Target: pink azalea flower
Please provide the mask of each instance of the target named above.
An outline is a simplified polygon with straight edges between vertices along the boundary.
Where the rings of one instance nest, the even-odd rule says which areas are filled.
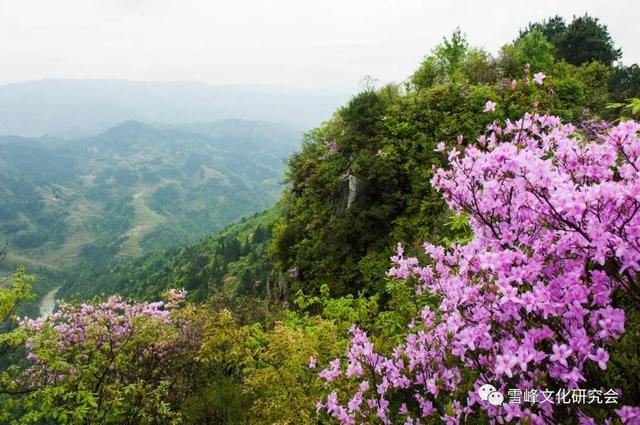
[[[640,407],[624,406],[621,408],[615,410],[623,424],[637,425],[640,424]]]
[[[488,100],[485,105],[484,112],[494,112],[496,107],[496,103],[490,100]]]
[[[566,367],[568,367],[567,358],[569,358],[573,352],[567,345],[563,344],[557,345],[559,344],[554,344],[552,347],[553,354],[549,357],[552,362],[557,362],[561,364]]]
[[[604,349],[600,348],[598,348],[595,354],[590,354],[589,357],[591,360],[596,361],[601,369],[606,370],[607,368],[607,363],[609,359],[609,355],[608,354]]]

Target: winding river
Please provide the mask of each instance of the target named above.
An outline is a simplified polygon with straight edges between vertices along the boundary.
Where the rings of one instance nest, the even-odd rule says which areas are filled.
[[[42,299],[39,308],[39,317],[46,317],[52,314],[54,310],[55,306],[55,296],[60,288],[59,286],[48,291]]]

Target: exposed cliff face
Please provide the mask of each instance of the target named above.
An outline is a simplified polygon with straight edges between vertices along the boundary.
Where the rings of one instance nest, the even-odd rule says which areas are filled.
[[[362,182],[360,178],[353,174],[348,170],[341,178],[343,185],[342,194],[338,203],[336,210],[339,211],[343,211],[351,208],[356,201],[358,194],[358,190]]]
[[[347,178],[348,186],[348,188],[347,209],[349,209],[353,203],[354,203],[357,197],[358,180],[357,176],[353,175],[354,174],[349,174]]]

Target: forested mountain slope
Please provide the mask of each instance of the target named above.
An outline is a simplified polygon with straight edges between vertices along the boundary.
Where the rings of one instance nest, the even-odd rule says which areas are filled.
[[[232,297],[249,296],[266,296],[268,291],[267,285],[272,271],[271,238],[274,225],[282,213],[282,207],[277,204],[266,211],[244,218],[213,235],[192,244],[149,253],[135,259],[126,261],[116,260],[98,266],[81,263],[58,295],[63,298],[75,295],[84,298],[105,294],[118,294],[136,299],[157,299],[166,289],[180,287],[189,290],[189,299],[201,301],[213,293],[228,296],[227,301],[232,302]]]

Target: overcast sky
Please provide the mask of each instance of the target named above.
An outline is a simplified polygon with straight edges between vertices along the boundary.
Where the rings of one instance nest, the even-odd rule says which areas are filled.
[[[441,1],[413,0],[227,0],[0,0],[0,84],[44,78],[113,78],[139,80],[200,80],[216,85],[239,84],[256,84],[352,90],[363,76],[370,75],[384,82],[404,80],[417,67],[420,61],[442,38],[460,26],[472,44],[496,53],[500,46],[514,38],[518,30],[529,22],[557,14],[569,18],[586,12],[601,19],[607,25],[614,39],[623,50],[623,61],[628,64],[640,61],[640,35],[638,29],[640,0],[545,0],[525,1],[503,0],[491,1],[463,0]]]

